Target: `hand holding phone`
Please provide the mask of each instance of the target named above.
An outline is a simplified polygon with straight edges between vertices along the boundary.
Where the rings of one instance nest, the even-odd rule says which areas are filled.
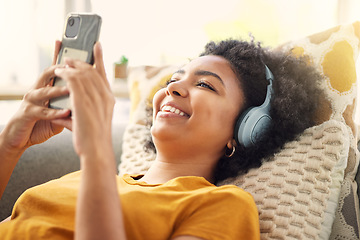
[[[96,43],[94,49],[94,55],[95,67],[81,61],[72,59],[66,59],[65,61],[68,67],[60,67],[59,65],[55,71],[55,75],[65,80],[69,91],[71,95],[71,102],[73,106],[72,118],[57,119],[52,122],[73,130],[74,148],[79,157],[88,154],[90,156],[94,155],[92,151],[98,149],[92,144],[97,144],[98,147],[100,143],[110,144],[108,142],[111,138],[111,130],[113,110],[115,102],[110,86],[107,80],[102,55],[100,43]]]
[[[93,50],[94,44],[98,41],[100,32],[101,22],[101,17],[95,14],[86,14],[70,13],[67,18],[62,39],[62,43],[60,51],[58,56],[57,63],[60,64],[64,64],[64,58],[70,58],[82,61],[93,65],[94,60],[93,55]],[[71,109],[71,105],[69,99],[69,95],[55,98],[50,100],[49,107],[59,109]],[[64,86],[66,85],[65,81],[60,78],[54,78],[54,86]]]

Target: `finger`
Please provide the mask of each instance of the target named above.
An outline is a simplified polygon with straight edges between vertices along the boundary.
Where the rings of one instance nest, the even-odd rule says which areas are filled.
[[[103,54],[102,47],[100,42],[96,42],[96,43],[94,46],[94,58],[95,68],[103,80],[108,90],[110,90],[110,85],[107,79],[104,63],[103,58]]]
[[[55,78],[55,72],[54,74],[55,69],[59,67],[54,65],[44,70],[41,74],[39,78],[35,84],[34,87],[36,89],[49,85],[49,84],[53,78],[54,76]]]
[[[47,87],[31,90],[27,93],[25,94],[24,99],[24,100],[40,106],[47,106],[48,104],[48,100],[54,98],[62,96],[69,94],[67,87],[55,87],[47,86]]]
[[[68,67],[74,68],[75,66],[75,62],[85,63],[79,60],[76,60],[71,58],[65,57],[64,60],[65,66]]]
[[[96,69],[95,69],[90,65],[80,61],[72,59],[66,59],[65,62],[69,67],[65,68],[59,68],[55,70],[55,74],[63,79],[68,83],[69,91],[72,92],[76,92],[76,96],[86,96],[88,95],[95,99],[97,97],[101,98],[105,94],[111,93],[110,87],[106,79],[104,81],[101,76]]]
[[[51,120],[65,118],[69,116],[71,112],[69,109],[51,109],[51,108],[34,105],[31,105],[33,106],[27,108],[25,111],[27,116],[28,116],[33,119],[38,120]]]
[[[65,59],[65,63],[68,67],[63,68],[59,68],[55,70],[55,74],[63,79],[68,82],[70,90],[71,91],[75,90],[71,87],[75,85],[82,88],[89,90],[93,87],[93,90],[98,90],[102,89],[103,82],[98,78],[101,78],[95,69],[90,65],[81,61],[72,59]]]
[[[57,40],[56,39],[54,53],[52,64],[53,65],[55,65],[57,62],[58,55],[60,51],[61,45],[61,41]]]
[[[67,84],[67,85],[69,89],[69,92],[73,93],[76,92],[76,95],[83,96],[87,96],[84,94],[89,94],[86,92],[90,89],[96,90],[96,88],[92,82],[95,82],[93,81],[84,81],[84,74],[86,74],[87,73],[83,73],[77,69],[72,67],[66,67],[68,68],[60,67],[62,68],[57,68],[55,71],[56,76],[60,77],[61,78],[68,83]],[[93,70],[90,66],[89,70]],[[78,61],[74,61],[74,63],[76,62]]]
[[[57,119],[51,120],[51,123],[64,127],[71,131],[72,131],[72,121],[71,117],[66,117],[68,118]]]
[[[85,70],[90,69],[93,67],[89,64],[80,60],[69,58],[64,58],[65,67],[68,68],[85,69]]]
[[[69,66],[65,67],[59,67],[54,70],[54,72],[55,76],[59,77],[66,81],[66,80],[70,80],[78,76],[82,77],[82,75],[79,75],[80,71],[76,69],[78,61],[77,61],[70,59],[65,60],[70,62],[66,62],[65,61],[66,65],[70,64]],[[80,62],[79,64],[81,64]]]
[[[106,74],[104,65],[103,56],[102,47],[100,42],[96,42],[94,46],[94,59],[95,67],[98,72],[102,77],[104,79],[106,79]]]

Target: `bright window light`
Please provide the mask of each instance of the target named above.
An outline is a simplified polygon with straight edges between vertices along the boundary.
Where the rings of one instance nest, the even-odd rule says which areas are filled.
[[[224,0],[220,1],[198,0],[82,0],[0,0],[0,20],[1,38],[0,51],[3,55],[0,59],[0,86],[30,85],[35,81],[42,70],[50,65],[53,53],[54,40],[61,38],[65,17],[70,6],[91,6],[86,8],[102,16],[103,20],[102,29],[100,37],[104,51],[104,57],[107,73],[111,82],[113,74],[112,64],[118,60],[123,55],[128,57],[130,66],[172,64],[186,61],[198,55],[209,40],[218,40],[231,37],[247,39],[250,32],[254,35],[256,40],[261,41],[266,46],[275,46],[280,43],[295,39],[332,27],[345,20],[354,20],[352,16],[356,16],[359,5],[358,0],[303,0],[299,1],[279,0]],[[339,19],[340,5],[344,16]]]
[[[59,38],[61,34],[64,16],[63,1],[33,0],[16,0],[12,1],[0,0],[0,27],[1,31],[0,50],[1,55],[0,62],[0,85],[31,85],[37,78],[40,72],[51,64],[52,52],[55,40]]]

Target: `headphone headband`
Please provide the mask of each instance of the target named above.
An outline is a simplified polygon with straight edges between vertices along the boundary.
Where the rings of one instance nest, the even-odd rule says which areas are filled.
[[[272,73],[266,64],[264,65],[265,67],[265,71],[266,79],[270,82],[270,86],[272,83],[272,79],[273,81],[274,77]]]
[[[265,74],[266,78],[269,82],[267,89],[266,97],[264,103],[257,107],[251,107],[243,112],[237,121],[234,131],[234,137],[237,143],[245,147],[249,147],[255,145],[261,138],[269,126],[271,122],[270,109],[270,102],[273,91],[272,90],[272,82],[275,78],[269,68],[265,64]]]

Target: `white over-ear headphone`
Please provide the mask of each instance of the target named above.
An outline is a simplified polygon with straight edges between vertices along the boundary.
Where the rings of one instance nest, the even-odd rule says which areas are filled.
[[[241,114],[236,123],[234,131],[234,137],[237,143],[245,147],[249,147],[255,145],[255,143],[261,139],[261,137],[270,125],[272,119],[270,115],[270,103],[272,92],[272,82],[275,78],[269,68],[265,65],[266,78],[269,82],[269,85],[267,87],[267,92],[266,97],[264,102],[261,106],[255,107],[251,107]]]

